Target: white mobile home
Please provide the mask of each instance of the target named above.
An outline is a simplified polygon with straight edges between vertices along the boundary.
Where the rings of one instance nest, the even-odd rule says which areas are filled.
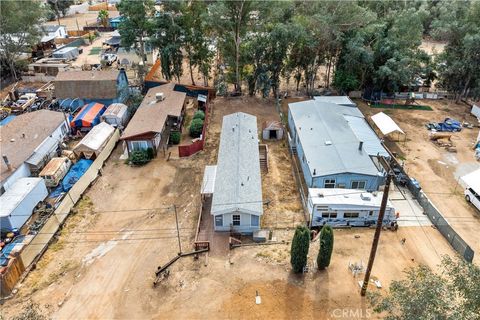
[[[0,198],[0,223],[2,231],[9,231],[13,229],[20,229],[29,218],[37,204],[42,201],[47,197],[48,193],[44,180],[41,178],[19,178]]]
[[[326,224],[333,226],[366,226],[375,225],[379,214],[383,192],[375,192],[371,193],[355,189],[321,188],[310,188],[308,198],[308,208],[311,220],[311,227],[315,227],[322,226]],[[388,200],[383,223],[387,224],[396,220],[395,209]]]
[[[241,112],[223,116],[223,121],[215,179],[211,213],[214,217],[214,231],[231,231],[249,234],[260,229],[260,218],[263,213],[262,192],[258,142],[257,117]]]
[[[112,103],[107,109],[101,117],[102,121],[103,121],[109,124],[114,127],[123,128],[127,124],[128,120],[129,113],[128,112],[128,108],[125,104],[119,103]]]

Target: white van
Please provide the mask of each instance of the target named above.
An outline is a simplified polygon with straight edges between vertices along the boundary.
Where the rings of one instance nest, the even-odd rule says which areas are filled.
[[[464,192],[466,201],[469,202],[479,210],[480,210],[480,195],[475,192],[472,188],[466,188]]]

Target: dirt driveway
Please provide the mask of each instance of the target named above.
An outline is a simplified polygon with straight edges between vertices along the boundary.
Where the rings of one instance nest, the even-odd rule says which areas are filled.
[[[462,121],[466,121],[470,123],[477,123],[470,113],[470,107],[463,104],[455,104],[454,102],[441,100],[437,101],[425,100],[417,103],[429,105],[434,111],[410,110],[387,110],[372,108],[361,102],[357,101],[364,114],[369,116],[381,111],[387,112],[406,133],[406,142],[397,142],[387,141],[387,145],[404,159],[405,167],[408,174],[418,180],[424,191],[453,227],[472,248],[477,253],[473,261],[480,262],[480,212],[466,202],[463,195],[463,189],[458,183],[458,178],[480,167],[480,162],[475,161],[472,147],[478,132],[479,128],[469,129],[464,128],[461,132],[453,134],[452,140],[457,150],[456,154],[452,153],[432,143],[429,138],[429,131],[425,128],[425,124],[431,121],[440,122],[449,117]]]
[[[292,227],[303,219],[292,176],[286,173],[290,172],[286,147],[281,142],[273,143],[271,149],[272,176],[264,179],[269,185],[264,185],[264,198],[272,199],[271,207],[265,211],[265,226],[272,228],[279,226],[272,234],[281,244],[267,246],[238,248],[223,256],[201,256],[197,261],[190,257],[181,259],[171,267],[171,275],[154,289],[152,285],[155,270],[178,253],[173,204],[177,206],[184,250],[191,250],[198,209],[198,197],[204,165],[215,163],[216,159],[222,115],[236,111],[244,111],[258,116],[259,121],[272,116],[272,105],[262,100],[245,98],[239,99],[226,99],[218,98],[215,102],[206,150],[188,159],[172,159],[168,162],[160,156],[146,166],[133,168],[118,160],[121,152],[120,145],[107,162],[102,175],[89,190],[76,208],[77,213],[70,217],[57,243],[53,244],[24,282],[15,297],[2,306],[2,314],[7,319],[32,301],[38,303],[42,312],[53,319],[182,319],[241,319],[246,318],[311,319],[334,318],[338,310],[351,310],[365,319],[371,315],[367,301],[359,296],[358,283],[348,269],[348,264],[354,262],[366,264],[373,235],[372,229],[339,230],[335,232],[335,244],[331,267],[325,272],[311,272],[303,277],[291,274],[289,261],[290,241],[293,234]],[[404,227],[395,233],[386,231],[382,235],[373,274],[386,288],[392,279],[401,279],[404,268],[424,263],[434,268],[439,263],[441,254],[452,254],[451,248],[438,232],[430,227]],[[319,242],[311,244],[309,266],[313,271]],[[262,298],[262,305],[254,305],[256,290]],[[400,244],[403,237],[407,239],[405,245]]]

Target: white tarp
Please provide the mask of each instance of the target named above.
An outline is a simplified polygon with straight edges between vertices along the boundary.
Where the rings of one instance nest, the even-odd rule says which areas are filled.
[[[85,137],[75,146],[73,150],[76,155],[81,157],[82,153],[85,157],[85,158],[90,159],[93,155],[97,156],[103,149],[108,141],[113,134],[115,130],[112,126],[105,122],[101,122],[101,123],[93,127]]]
[[[382,133],[382,134],[387,135],[393,132],[399,132],[403,134],[405,134],[403,130],[396,124],[392,118],[391,118],[386,114],[382,112],[381,112],[372,116],[371,118]]]
[[[477,118],[480,122],[480,106],[474,105],[473,105],[471,110],[471,114],[477,117]]]
[[[476,192],[480,194],[480,169],[478,169],[462,177],[461,179],[466,187],[470,187],[471,188]]]
[[[217,166],[215,165],[213,166],[205,166],[205,168],[203,180],[201,190],[201,194],[213,194],[215,185],[216,172]]]

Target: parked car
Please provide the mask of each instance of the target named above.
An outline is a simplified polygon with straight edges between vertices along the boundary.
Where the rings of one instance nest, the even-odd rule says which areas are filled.
[[[117,54],[107,53],[102,55],[102,61],[105,61],[108,66],[111,66],[117,59]]]
[[[466,188],[464,192],[466,201],[470,203],[479,210],[480,210],[480,195],[475,192],[472,188]]]

